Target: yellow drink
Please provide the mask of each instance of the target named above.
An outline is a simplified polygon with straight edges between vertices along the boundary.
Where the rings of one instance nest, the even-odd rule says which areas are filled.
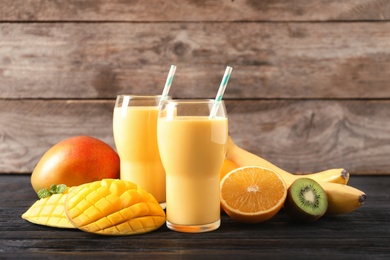
[[[130,181],[142,187],[153,195],[159,203],[164,203],[166,195],[165,182],[165,171],[162,165],[157,144],[157,124],[158,106],[124,106],[124,107],[114,107],[113,126],[114,139],[117,151],[120,157],[120,178],[124,180]]]
[[[162,117],[158,118],[158,140],[161,157],[166,173],[167,197],[166,196],[167,210],[167,224],[178,225],[183,227],[178,231],[191,232],[200,232],[188,230],[183,226],[198,226],[210,224],[220,220],[220,194],[219,183],[220,179],[219,175],[226,153],[228,133],[228,125],[227,118],[216,118],[210,119],[206,116],[176,116],[169,119]]]

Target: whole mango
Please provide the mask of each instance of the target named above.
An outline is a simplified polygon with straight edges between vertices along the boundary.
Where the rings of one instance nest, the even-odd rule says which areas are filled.
[[[31,176],[31,182],[33,189],[37,192],[44,188],[49,189],[52,184],[64,184],[69,187],[76,186],[86,183],[100,180],[108,178],[115,179],[119,179],[120,165],[120,160],[118,155],[112,147],[106,143],[98,139],[88,136],[75,136],[61,141],[50,148],[41,158],[34,169]]]

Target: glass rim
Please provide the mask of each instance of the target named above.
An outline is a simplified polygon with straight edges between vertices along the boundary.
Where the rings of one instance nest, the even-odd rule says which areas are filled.
[[[118,94],[116,97],[117,99],[121,97],[123,98],[124,97],[130,97],[130,99],[153,99],[160,98],[163,96],[161,95],[140,95],[124,94]]]
[[[214,99],[209,99],[203,98],[205,99],[167,99],[160,102],[165,103],[205,103],[216,102],[216,100]],[[225,102],[222,100],[218,102]]]

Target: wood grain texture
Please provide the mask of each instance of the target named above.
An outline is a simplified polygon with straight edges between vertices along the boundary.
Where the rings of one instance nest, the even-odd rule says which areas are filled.
[[[233,140],[242,147],[293,173],[302,173],[315,172],[331,168],[344,168],[354,174],[364,174],[371,173],[382,174],[389,173],[390,164],[387,162],[390,157],[390,112],[389,101],[320,101],[316,100],[298,101],[252,101],[230,102],[228,108],[230,125],[229,130]]]
[[[68,137],[80,135],[87,135],[95,137],[113,145],[112,128],[112,114],[114,105],[114,101],[78,101],[66,100],[50,101],[28,100],[22,100],[18,101],[0,101],[0,168],[0,172],[31,172],[45,151],[58,142]]]
[[[309,172],[331,167],[343,167],[356,174],[390,174],[388,158],[390,153],[389,140],[390,62],[390,0],[327,0],[317,1],[295,0],[231,0],[198,1],[194,0],[111,0],[75,0],[63,1],[41,0],[3,0],[0,4],[0,173],[29,173],[44,151],[60,140],[70,136],[82,134],[95,136],[113,145],[111,125],[113,103],[117,94],[160,94],[170,65],[174,63],[178,67],[170,94],[176,98],[214,98],[225,68],[228,64],[234,68],[225,96],[230,112],[230,132],[239,144],[292,172]]]
[[[161,92],[171,63],[178,66],[171,93],[176,97],[214,97],[226,65],[234,66],[234,70],[225,96],[231,98],[390,98],[390,36],[389,23],[181,23],[46,23],[30,24],[8,23],[0,25],[0,98],[113,98],[119,93],[148,94]]]
[[[1,258],[6,259],[65,259],[144,259],[199,259],[199,257],[206,259],[314,259],[329,259],[389,259],[390,255],[388,243],[390,239],[390,206],[388,202],[390,195],[390,176],[379,176],[375,178],[364,176],[356,176],[351,178],[350,185],[366,192],[369,198],[363,206],[352,213],[333,217],[324,217],[314,223],[307,224],[292,223],[284,212],[279,213],[269,221],[255,225],[244,225],[233,220],[224,213],[221,217],[221,227],[215,231],[196,234],[174,232],[170,231],[165,225],[157,230],[143,235],[119,237],[99,236],[76,230],[67,230],[35,225],[24,220],[20,217],[37,199],[36,195],[31,187],[29,175],[12,176],[0,175],[0,232]],[[308,235],[302,235],[302,230],[311,237],[309,242]]]
[[[390,167],[389,155],[390,147],[390,101],[319,101],[281,100],[277,101],[251,100],[226,100],[229,119],[229,132],[238,145],[258,155],[291,172],[302,173],[319,171],[331,168],[345,168],[353,174],[387,174]],[[47,101],[41,100],[2,100],[0,104],[0,172],[30,173],[39,159],[47,149],[61,140],[74,135],[90,135],[101,139],[115,147],[112,135],[112,113],[114,100],[80,100],[76,101],[58,100]]]
[[[163,21],[280,21],[303,21],[368,20],[373,21],[390,19],[390,3],[386,0],[326,0],[318,1],[296,0],[292,1],[286,0],[233,0],[229,1],[223,0],[204,1],[192,0],[113,0],[109,1],[99,0],[73,0],[63,1],[41,0],[2,0],[0,10],[0,20],[5,21],[133,21],[150,21],[154,22]]]

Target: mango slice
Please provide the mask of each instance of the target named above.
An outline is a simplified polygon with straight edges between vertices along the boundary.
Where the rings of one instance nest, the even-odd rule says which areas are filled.
[[[23,215],[22,213],[22,218],[32,223],[36,224],[43,225],[60,228],[75,228],[67,218],[65,213],[64,204],[67,192],[59,194],[54,194],[48,197],[37,200]]]
[[[132,235],[146,233],[157,229],[165,223],[165,212],[153,196],[135,184],[127,181],[115,179],[103,179],[103,180],[85,184],[71,188],[65,202],[65,211],[68,218],[74,226],[86,232],[104,235],[113,235],[117,236],[124,235]]]

